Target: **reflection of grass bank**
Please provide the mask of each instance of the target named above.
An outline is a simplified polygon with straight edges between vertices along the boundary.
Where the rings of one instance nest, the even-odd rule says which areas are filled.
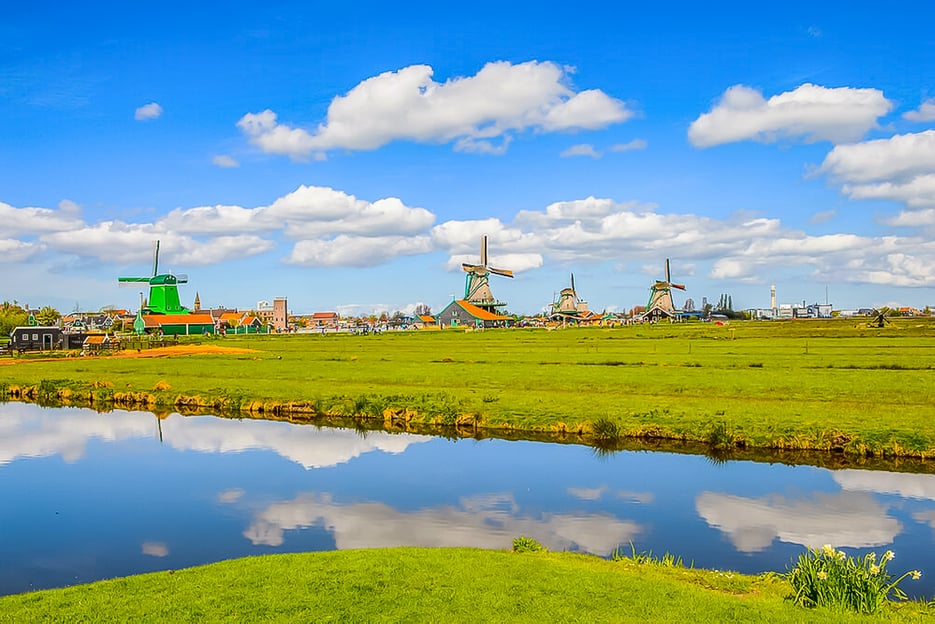
[[[935,323],[900,319],[882,329],[869,329],[852,321],[768,323],[733,323],[729,328],[698,324],[552,331],[416,332],[360,336],[256,336],[216,339],[210,343],[256,351],[154,358],[65,358],[0,367],[0,393],[16,399],[187,412],[201,411],[308,419],[347,417],[381,423],[404,431],[432,425],[507,436],[519,431],[584,436],[604,449],[620,448],[624,439],[692,441],[708,444],[719,458],[747,448],[812,449],[855,455],[935,456]]]
[[[0,598],[0,622],[81,621],[332,621],[600,622],[604,621],[663,622],[871,622],[918,621],[929,612],[919,602],[889,606],[877,617],[798,607],[784,598],[792,592],[789,584],[774,575],[752,576],[641,563],[625,559],[617,562],[566,553],[514,553],[468,549],[429,549],[403,548],[279,555],[234,560],[172,573],[162,572],[67,588]]]

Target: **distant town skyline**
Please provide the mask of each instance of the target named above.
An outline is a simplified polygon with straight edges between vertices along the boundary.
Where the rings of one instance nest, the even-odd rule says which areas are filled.
[[[935,305],[935,51],[930,30],[935,7],[924,1],[901,3],[898,12],[868,2],[786,3],[753,12],[748,4],[670,2],[657,7],[587,2],[570,5],[476,2],[469,7],[431,3],[327,5],[300,2],[256,3],[196,4],[184,10],[109,2],[78,5],[7,7],[0,31],[6,46],[0,76],[0,299],[70,309],[138,308],[138,292],[117,287],[117,277],[150,269],[153,241],[161,240],[160,266],[190,276],[180,295],[189,307],[198,291],[204,307],[251,307],[284,295],[296,315],[330,309],[346,315],[412,310],[418,303],[440,310],[465,289],[461,264],[478,262],[480,236],[488,235],[490,263],[515,272],[512,280],[491,276],[491,290],[513,313],[534,314],[547,308],[574,272],[578,293],[595,310],[622,311],[645,304],[669,257],[674,280],[687,286],[675,303],[731,296],[735,309],[768,308],[773,283],[780,303],[831,303],[837,308]]]

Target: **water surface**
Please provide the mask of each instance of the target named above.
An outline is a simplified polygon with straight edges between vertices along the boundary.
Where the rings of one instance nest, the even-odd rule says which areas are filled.
[[[897,553],[890,570],[923,569],[923,580],[902,584],[912,595],[932,597],[935,582],[935,475],[849,469],[839,470],[748,461],[715,462],[703,456],[643,451],[602,455],[585,446],[501,440],[457,440],[409,434],[322,428],[281,422],[173,415],[160,419],[148,412],[109,412],[6,403],[0,411],[0,595],[267,553],[411,545],[509,548],[514,536],[532,536],[550,549],[581,551],[607,557],[616,549],[673,553],[698,567],[754,572],[780,571],[807,546],[831,544],[852,554],[891,549]]]

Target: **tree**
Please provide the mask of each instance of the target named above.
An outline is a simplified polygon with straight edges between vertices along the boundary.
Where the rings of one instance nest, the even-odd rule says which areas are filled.
[[[432,314],[430,306],[423,303],[415,305],[414,312],[415,315],[420,315],[429,316]]]
[[[28,317],[28,313],[15,301],[11,302],[5,301],[0,306],[0,335],[9,335],[15,327],[27,325]]]
[[[36,321],[43,326],[50,326],[56,324],[61,317],[61,314],[55,309],[49,306],[43,306],[36,315]]]

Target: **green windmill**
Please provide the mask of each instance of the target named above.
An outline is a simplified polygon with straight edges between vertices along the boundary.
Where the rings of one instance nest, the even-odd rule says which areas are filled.
[[[141,304],[141,312],[149,314],[189,314],[190,310],[181,305],[178,290],[178,284],[188,283],[188,276],[169,273],[160,274],[158,270],[159,248],[159,241],[156,240],[154,250],[153,276],[149,277],[119,277],[118,282],[121,287],[133,287],[133,285],[145,283],[149,284],[149,295],[148,302],[144,309]]]

